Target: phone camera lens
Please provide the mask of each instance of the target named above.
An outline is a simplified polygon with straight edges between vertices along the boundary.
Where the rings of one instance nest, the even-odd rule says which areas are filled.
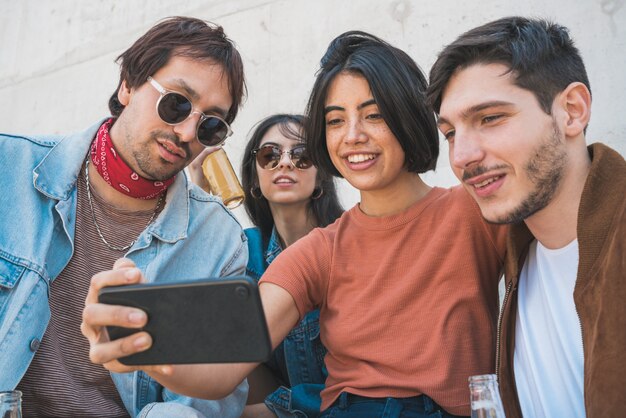
[[[235,288],[235,292],[237,296],[241,299],[245,299],[249,296],[249,292],[247,288],[243,286],[238,286]]]

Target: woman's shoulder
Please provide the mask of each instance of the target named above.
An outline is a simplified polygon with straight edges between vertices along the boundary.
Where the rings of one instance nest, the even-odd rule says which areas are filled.
[[[506,245],[506,237],[509,227],[505,225],[492,224],[485,220],[478,204],[470,194],[461,184],[444,190],[444,198],[448,199],[450,212],[454,218],[463,219],[467,228],[478,232],[478,236],[489,242],[502,258],[503,257]]]
[[[475,200],[471,196],[468,191],[464,189],[462,185],[457,185],[448,188],[438,187],[434,187],[432,192],[435,194],[435,199],[433,199],[433,207],[438,210],[440,209],[444,209],[448,212],[462,212],[465,216],[470,212],[473,216],[481,219],[480,210]]]

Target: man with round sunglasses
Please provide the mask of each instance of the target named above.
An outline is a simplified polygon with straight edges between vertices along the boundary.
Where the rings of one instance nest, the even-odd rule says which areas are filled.
[[[240,225],[221,203],[190,182],[182,170],[207,146],[221,145],[232,132],[230,126],[240,107],[245,86],[241,56],[220,27],[194,18],[168,18],[153,27],[118,58],[121,68],[120,83],[108,103],[112,114],[81,133],[57,137],[31,137],[0,135],[0,188],[4,191],[0,200],[0,391],[17,389],[22,391],[24,416],[87,417],[239,417],[248,394],[245,382],[226,398],[214,402],[181,396],[162,387],[146,374],[129,367],[114,374],[90,360],[89,341],[81,335],[82,312],[92,276],[113,266],[127,269],[129,277],[140,272],[150,281],[243,275],[247,261],[247,244]],[[88,338],[100,340],[105,333],[101,329]],[[150,344],[138,338],[135,344]]]
[[[149,76],[147,81],[161,94],[156,104],[157,113],[163,122],[173,126],[180,124],[196,113],[200,114],[200,119],[197,124],[197,130],[196,135],[199,142],[206,147],[222,145],[227,137],[231,135],[232,131],[228,123],[223,119],[217,115],[207,115],[200,111],[194,110],[192,100],[182,93],[169,90],[165,88],[155,80]]]

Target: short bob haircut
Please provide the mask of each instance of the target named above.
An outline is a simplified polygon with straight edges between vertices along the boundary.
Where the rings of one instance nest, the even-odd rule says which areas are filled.
[[[426,103],[425,94],[427,85],[425,77],[419,67],[405,52],[370,34],[359,31],[350,31],[340,35],[332,41],[323,57],[307,106],[308,121],[305,125],[305,135],[312,161],[321,169],[341,178],[340,173],[332,163],[326,143],[325,122],[325,112],[327,92],[331,83],[338,74],[345,73],[361,75],[366,79],[383,118],[405,153],[405,167],[409,172],[422,173],[435,169],[439,151],[439,143],[437,127],[433,111]]]
[[[109,108],[113,117],[119,117],[125,107],[118,100],[118,92],[124,80],[129,88],[137,87],[146,82],[148,77],[154,74],[168,63],[171,57],[176,56],[208,61],[222,66],[229,83],[229,91],[232,97],[232,104],[225,118],[230,124],[236,117],[246,91],[242,60],[240,55],[233,43],[225,34],[222,27],[199,19],[187,17],[171,17],[165,19],[150,29],[115,60],[121,65],[118,87],[109,100]]]
[[[574,82],[581,82],[591,91],[585,67],[579,52],[565,27],[542,19],[531,19],[514,16],[493,21],[464,33],[440,53],[430,72],[430,86],[428,90],[428,100],[435,111],[439,113],[443,94],[450,79],[457,71],[475,64],[486,64],[499,63],[507,66],[514,77],[514,84],[533,93],[544,112],[550,115],[554,98],[570,84]]]
[[[242,185],[245,194],[244,205],[247,213],[253,224],[259,227],[264,243],[268,242],[271,235],[274,223],[269,204],[266,198],[260,195],[260,191],[255,157],[252,152],[259,147],[263,138],[272,127],[277,125],[280,132],[288,138],[303,142],[302,130],[305,119],[303,115],[283,114],[277,114],[268,117],[259,122],[255,127],[245,149],[242,164]],[[324,227],[332,223],[342,214],[343,210],[340,204],[333,179],[330,175],[318,170],[313,196],[321,195],[319,198],[311,199],[308,207],[309,215],[314,217],[317,226]]]

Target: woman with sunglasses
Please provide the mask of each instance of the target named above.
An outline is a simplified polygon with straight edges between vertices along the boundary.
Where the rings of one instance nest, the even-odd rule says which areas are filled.
[[[286,248],[316,227],[324,227],[335,221],[343,211],[340,205],[332,177],[317,170],[308,158],[302,136],[304,118],[300,115],[276,114],[265,119],[256,126],[245,149],[242,164],[242,185],[246,195],[244,203],[247,213],[255,227],[244,230],[248,238],[249,260],[246,274],[258,280],[272,261]],[[281,345],[277,347],[268,363],[260,365],[248,378],[250,389],[248,403],[259,402],[247,406],[243,417],[299,417],[303,413],[310,417],[318,416],[321,402],[319,394],[323,388],[326,375],[323,359],[326,351],[319,338],[319,310],[313,310],[289,333]]]
[[[268,117],[257,124],[247,144],[242,161],[242,184],[245,194],[244,205],[249,218],[255,226],[244,231],[248,239],[249,260],[247,266],[247,275],[258,281],[269,265],[282,251],[317,227],[324,227],[335,221],[343,213],[332,177],[317,170],[308,157],[302,133],[304,120],[303,115],[277,114]],[[281,345],[276,348],[269,362],[258,366],[248,377],[250,388],[247,406],[242,417],[298,417],[304,415],[315,418],[319,413],[321,400],[320,395],[327,374],[323,362],[326,351],[319,338],[319,309],[308,313],[298,325],[291,330]],[[203,159],[216,148],[211,148],[201,154],[189,167],[192,180],[204,189],[207,185],[201,167]]]
[[[321,394],[323,417],[344,418],[369,417],[450,417],[470,415],[468,376],[494,372],[498,297],[497,289],[505,250],[506,228],[485,223],[474,200],[459,186],[448,189],[426,185],[420,175],[434,169],[440,147],[435,117],[425,100],[426,80],[420,69],[406,53],[365,32],[347,32],[333,40],[322,60],[308,104],[305,134],[309,155],[318,169],[343,177],[360,192],[360,202],[327,227],[315,229],[285,250],[268,268],[260,282],[260,291],[272,341],[276,347],[307,312],[319,307],[321,340],[328,350],[324,360],[329,374]],[[186,369],[168,366],[146,369],[158,380],[175,391],[216,399],[227,393],[253,369],[254,364],[204,365]],[[122,272],[110,272],[110,283],[117,283]],[[111,350],[105,353],[113,358],[122,354]]]

